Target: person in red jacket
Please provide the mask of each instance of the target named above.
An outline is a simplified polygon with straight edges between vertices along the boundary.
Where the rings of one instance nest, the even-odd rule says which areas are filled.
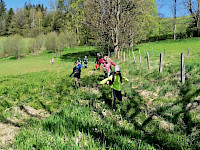
[[[110,63],[114,66],[116,66],[116,64],[112,62],[110,58],[107,56],[105,56],[99,60],[100,64],[101,62],[102,64],[108,60],[110,60]]]
[[[96,65],[96,69],[100,71],[101,69],[100,65],[102,64],[99,62],[101,59],[101,57],[99,53],[97,53],[96,62],[95,60]]]
[[[108,56],[104,56],[104,58],[103,58],[98,62],[102,63],[102,67],[104,71],[105,75],[106,78],[110,76],[110,72],[112,71],[112,65],[115,66],[116,66],[115,63],[114,64]]]

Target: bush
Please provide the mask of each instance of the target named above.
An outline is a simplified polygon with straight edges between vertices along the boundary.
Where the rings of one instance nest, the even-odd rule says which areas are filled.
[[[11,36],[2,41],[1,46],[2,44],[2,51],[3,57],[8,56],[13,56],[17,59],[21,58],[20,57],[21,51],[24,47],[23,38],[19,35],[13,35],[15,36]]]
[[[54,32],[50,32],[52,33],[48,33],[46,37],[45,46],[47,50],[52,50],[50,51],[55,52],[57,47],[57,34]]]
[[[29,46],[30,52],[35,53],[45,49],[45,36],[42,34],[41,34],[36,37],[36,38],[31,40],[29,44]]]
[[[59,34],[57,40],[57,45],[59,50],[63,50],[64,48],[68,48],[75,47],[77,44],[77,40],[75,34],[72,32],[67,31],[63,33],[61,33]]]
[[[77,46],[78,43],[77,40],[76,36],[73,32],[67,31],[63,34],[65,34],[66,40],[66,47],[69,48]]]
[[[22,37],[19,35],[15,35],[13,36],[12,36],[10,40],[11,40],[11,48],[12,52],[16,59],[19,59],[20,57],[20,53],[23,48],[23,46],[24,46]]]
[[[2,40],[0,44],[1,44],[1,56],[2,58],[7,56],[8,55],[7,46],[10,45],[6,42],[8,42],[7,38],[6,38]]]

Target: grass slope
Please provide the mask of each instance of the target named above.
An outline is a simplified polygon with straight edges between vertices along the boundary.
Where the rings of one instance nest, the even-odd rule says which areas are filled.
[[[112,102],[111,88],[107,85],[103,85],[96,88],[96,83],[103,79],[103,72],[93,71],[94,67],[93,61],[95,53],[90,51],[90,64],[87,70],[83,69],[82,74],[82,88],[77,91],[75,91],[73,78],[67,77],[71,72],[72,64],[77,57],[84,56],[87,52],[67,54],[57,60],[62,64],[53,69],[32,73],[32,72],[19,75],[3,76],[0,81],[0,96],[1,121],[19,117],[14,114],[8,109],[16,106],[20,108],[25,105],[31,106],[36,109],[42,109],[53,115],[43,120],[34,117],[26,118],[24,123],[18,123],[21,129],[20,133],[15,138],[13,148],[16,149],[199,149],[200,123],[199,107],[200,85],[200,64],[199,60],[200,52],[198,48],[200,39],[188,39],[190,40],[172,41],[166,41],[143,44],[135,48],[134,52],[137,59],[134,65],[133,60],[123,63],[119,60],[113,58],[114,62],[122,67],[122,74],[128,78],[130,82],[123,82],[123,101],[114,112],[111,108]],[[191,55],[185,57],[186,75],[186,82],[183,86],[180,82],[180,53],[186,53],[189,46]],[[159,59],[159,55],[165,47],[167,54],[164,56],[163,73],[158,73]],[[151,68],[148,71],[146,60],[146,52],[150,53]],[[138,50],[140,47],[142,55],[142,64],[138,64]],[[44,54],[47,58],[48,63],[52,54]],[[68,68],[68,62],[71,66]],[[14,60],[9,60],[15,62]]]
[[[81,46],[83,47],[79,47],[70,49],[65,49],[65,50],[62,57],[58,52],[58,57],[56,58],[54,58],[54,54],[53,53],[45,52],[39,56],[33,56],[31,55],[27,56],[24,58],[16,61],[16,60],[9,57],[9,58],[0,59],[0,67],[2,71],[0,73],[0,77],[2,77],[8,75],[17,75],[32,72],[37,72],[47,70],[51,71],[53,70],[59,72],[59,70],[63,68],[66,69],[66,67],[72,68],[70,67],[72,66],[74,61],[76,61],[78,57],[77,54],[78,52],[81,58],[85,57],[84,56],[89,54],[88,51],[92,53],[94,56],[93,52],[91,52],[97,49],[95,47],[91,47]],[[56,60],[55,61],[54,65],[50,65],[50,60],[52,57]],[[74,55],[73,59],[72,57],[69,57],[71,58],[64,57],[68,55]]]
[[[155,29],[151,36],[156,37],[159,35],[159,29],[160,31],[160,35],[159,40],[169,39],[173,39],[173,32],[174,26],[173,21],[174,23],[174,18],[162,18],[159,20],[160,24],[156,30]],[[191,38],[186,35],[187,31],[187,29],[190,25],[191,26],[193,19],[192,20],[191,16],[185,16],[183,17],[177,17],[177,25],[176,34],[178,39],[181,38]]]

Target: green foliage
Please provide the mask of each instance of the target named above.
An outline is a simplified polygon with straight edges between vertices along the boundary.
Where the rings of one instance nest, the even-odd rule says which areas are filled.
[[[74,33],[69,31],[65,31],[64,33],[60,33],[58,36],[57,41],[57,46],[59,50],[64,50],[64,48],[69,48],[77,46],[77,42],[76,35]]]
[[[23,9],[19,9],[19,11],[18,9],[12,20],[11,24],[11,28],[10,32],[13,34],[18,34],[22,35],[22,34],[26,20],[25,19],[25,15]]]
[[[174,18],[159,18],[158,20],[159,24],[157,28],[154,28],[153,32],[150,35],[150,41],[163,40],[169,39],[173,39],[173,38]],[[186,16],[182,17],[177,17],[177,30],[176,28],[177,39],[181,39],[192,38],[195,29],[193,27],[193,21],[191,17],[192,16]]]
[[[29,43],[29,48],[30,52],[34,53],[38,52],[42,52],[45,48],[45,37],[46,39],[45,35],[41,34],[36,37],[37,38],[31,39],[31,41]]]
[[[21,36],[19,35],[15,35],[4,39],[1,43],[3,54],[3,56],[13,56],[17,59],[19,59],[21,54],[21,50],[22,51],[24,47],[24,43],[22,42],[24,42]]]
[[[56,52],[57,46],[56,44],[57,40],[57,36],[56,32],[50,32],[52,33],[48,33],[46,39],[45,44],[45,48],[46,46],[47,50],[49,50],[53,52]]]
[[[166,41],[137,45],[141,49],[142,59],[142,64],[138,64],[138,51],[134,50],[137,63],[133,65],[133,59],[122,64],[120,60],[112,58],[115,63],[120,65],[122,69],[122,75],[128,78],[130,82],[123,82],[122,88],[123,100],[114,111],[110,109],[111,104],[113,100],[110,87],[106,85],[99,85],[99,89],[95,86],[98,81],[103,79],[103,72],[94,71],[95,64],[93,60],[95,56],[95,47],[81,47],[65,49],[62,57],[57,57],[54,65],[50,65],[49,60],[54,54],[45,52],[39,56],[29,56],[24,59],[17,61],[6,58],[1,60],[0,67],[7,71],[2,67],[6,66],[7,70],[15,71],[4,74],[1,71],[0,88],[0,109],[3,113],[0,114],[1,122],[14,116],[9,108],[14,107],[20,107],[26,105],[51,113],[51,116],[43,120],[33,117],[29,120],[25,120],[25,125],[21,127],[21,131],[15,138],[14,149],[108,149],[148,149],[199,149],[199,123],[200,119],[198,106],[199,86],[200,82],[199,77],[200,66],[199,61],[200,51],[195,47],[199,47],[199,39],[189,39],[191,40],[171,41]],[[74,61],[67,57],[76,59],[80,56],[82,57],[88,52],[89,57],[89,69],[82,69],[81,81],[82,87],[75,92],[74,79],[68,77],[72,70]],[[188,44],[190,47],[190,56],[185,55],[186,77],[186,84],[180,84],[180,53],[187,50]],[[159,73],[158,69],[159,63],[159,55],[165,47],[167,53],[163,58],[163,72]],[[145,54],[149,50],[151,66],[148,71]],[[20,70],[21,76],[16,70]],[[7,76],[9,73],[14,75]],[[154,50],[152,55],[152,46]]]
[[[9,32],[10,30],[12,19],[14,15],[14,10],[11,8],[10,8],[6,16],[5,22],[6,30],[7,34],[11,34]]]

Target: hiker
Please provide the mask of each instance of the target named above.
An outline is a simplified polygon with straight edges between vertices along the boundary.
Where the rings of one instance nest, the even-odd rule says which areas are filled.
[[[77,91],[80,86],[80,82],[81,68],[79,67],[79,63],[77,62],[75,62],[75,68],[74,66],[73,70],[72,74],[71,73],[69,77],[73,76],[72,75],[73,73],[74,75],[75,82],[76,88]]]
[[[116,66],[115,63],[114,64],[108,56],[105,56],[98,61],[101,63],[103,63],[107,61],[107,59],[110,59],[110,63],[114,66]]]
[[[116,68],[115,69],[111,76],[109,76],[109,77],[105,79],[98,83],[100,84],[104,84],[108,81],[110,81],[111,89],[112,87],[114,101],[113,108],[115,108],[116,104],[116,97],[121,103],[122,99],[122,93],[121,95],[122,84],[122,79],[125,79],[125,81],[129,81],[126,77],[122,77],[121,73],[121,69],[118,65],[114,67]],[[97,85],[98,87],[98,84]]]
[[[57,53],[55,53],[55,59],[57,57]]]
[[[62,56],[62,52],[60,52],[60,56]]]
[[[110,75],[111,70],[112,72],[112,65],[115,66],[116,66],[111,60],[108,56],[104,56],[103,60],[98,61],[103,64],[102,67],[104,71],[105,75],[105,78],[109,77]]]
[[[79,65],[80,69],[83,67],[82,63],[81,58],[78,58],[77,63],[78,61],[78,67]]]
[[[85,68],[89,67],[87,66],[88,64],[88,59],[86,55],[83,61],[84,61]]]
[[[102,71],[101,70],[101,66],[100,68],[101,63],[99,62],[101,59],[101,57],[99,53],[97,53],[96,62],[95,60],[96,66],[96,70]]]
[[[50,62],[53,66],[54,61],[54,60],[55,59],[51,58]]]

